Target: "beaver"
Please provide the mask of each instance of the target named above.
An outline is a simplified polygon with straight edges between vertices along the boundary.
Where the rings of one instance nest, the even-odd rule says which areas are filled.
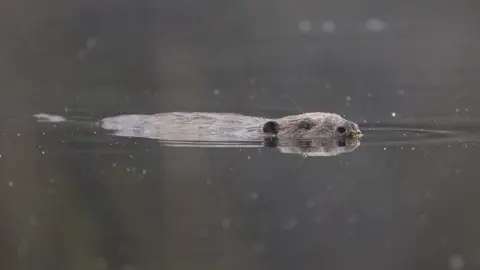
[[[175,112],[150,115],[123,115],[105,118],[99,122],[103,129],[115,131],[116,135],[134,137],[147,137],[168,140],[230,141],[235,140],[257,140],[266,137],[309,139],[339,137],[357,137],[362,135],[357,124],[343,118],[337,114],[318,112],[293,115],[275,119],[248,116],[231,113],[192,113]]]
[[[232,113],[182,112],[172,112],[149,115],[141,114],[120,115],[104,118],[93,124],[111,132],[116,136],[147,138],[170,142],[171,146],[179,145],[171,142],[228,142],[253,141],[262,142],[263,146],[270,147],[277,147],[287,153],[309,153],[323,156],[354,149],[359,145],[354,141],[346,139],[358,139],[363,135],[357,124],[344,118],[337,114],[324,112],[313,112],[287,116],[276,119],[250,116]],[[41,113],[33,116],[40,122],[64,122],[68,120],[62,116]],[[216,144],[203,144],[209,147]]]

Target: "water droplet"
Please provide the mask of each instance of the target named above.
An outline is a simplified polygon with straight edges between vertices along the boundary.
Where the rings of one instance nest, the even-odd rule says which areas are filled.
[[[349,96],[347,96],[346,99],[347,102],[351,102],[352,100],[353,99]]]
[[[291,230],[295,228],[298,222],[299,221],[295,218],[291,218],[291,220],[290,218],[284,226],[284,229],[287,230]]]
[[[380,20],[375,18],[370,18],[365,24],[365,25],[366,30],[373,32],[379,32],[383,31],[386,27],[386,23]]]
[[[465,266],[465,262],[464,257],[460,254],[455,254],[450,257],[448,262],[449,266],[450,269],[455,270],[461,270]]]
[[[457,108],[455,111],[458,113],[459,111],[460,113],[460,109]]]
[[[392,117],[396,117],[396,113],[394,112],[391,113]]]
[[[14,184],[12,181],[9,181],[8,184],[11,188]]]
[[[303,20],[298,23],[298,27],[299,31],[301,31],[303,33],[307,33],[311,31],[311,22],[307,20]]]
[[[207,186],[208,185],[211,185],[212,183],[212,179],[208,178],[206,181]]]
[[[248,158],[250,161],[251,157],[252,156],[247,156],[247,160]]]
[[[144,168],[142,171],[142,174],[144,174],[144,176],[147,172],[146,168],[145,170]]]
[[[216,89],[213,91],[214,96],[215,95],[219,95],[220,93],[220,91]]]
[[[18,132],[17,136],[21,136],[20,132],[19,134]]]
[[[382,148],[386,151],[388,149],[386,147]]]
[[[254,200],[256,200],[259,196],[259,194],[255,192],[253,192],[250,194],[250,198]]]
[[[41,151],[41,154],[44,155],[47,153],[45,151]]]
[[[335,31],[335,23],[332,21],[325,21],[323,22],[322,22],[321,26],[321,30],[326,33],[334,33]]]
[[[221,222],[221,226],[225,229],[228,229],[231,225],[231,220],[228,218],[222,218]]]
[[[400,95],[405,95],[405,90],[402,89],[397,92],[399,96]]]
[[[116,163],[112,163],[112,167],[116,167],[118,165]]]
[[[90,50],[91,50],[95,47],[97,43],[97,39],[93,37],[91,37],[87,39],[86,44],[87,48]]]
[[[373,94],[369,92],[368,94],[367,92],[367,97],[372,97],[373,95]]]

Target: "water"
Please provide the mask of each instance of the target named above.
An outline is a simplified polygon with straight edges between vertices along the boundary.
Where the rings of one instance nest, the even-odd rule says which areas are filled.
[[[8,141],[10,146],[3,146],[1,162],[5,177],[2,188],[4,199],[15,212],[5,213],[14,227],[10,227],[11,241],[17,245],[18,263],[27,264],[39,261],[47,268],[65,259],[70,267],[81,263],[86,266],[115,268],[128,266],[137,269],[172,267],[169,263],[186,267],[235,267],[241,263],[262,268],[265,263],[286,267],[330,265],[336,268],[351,267],[355,264],[399,268],[408,267],[414,258],[422,256],[428,265],[457,266],[476,258],[469,244],[476,233],[474,214],[478,189],[475,157],[480,130],[473,125],[463,127],[457,123],[445,124],[380,123],[360,125],[365,135],[360,144],[354,151],[326,157],[302,157],[302,153],[291,154],[250,142],[217,143],[213,142],[161,142],[151,139],[119,137],[93,126],[59,123],[39,123],[25,118],[3,134],[2,142]],[[35,132],[14,128],[22,122]],[[79,255],[66,255],[66,249]],[[49,249],[38,250],[46,245]]]
[[[2,269],[321,269],[453,269],[480,269],[479,183],[478,176],[480,121],[479,99],[480,39],[476,2],[439,0],[428,4],[411,1],[386,2],[373,0],[351,1],[220,1],[75,1],[67,3],[46,0],[41,3],[8,0],[0,12],[0,182],[0,263]],[[116,137],[94,126],[36,123],[31,116],[36,113],[54,113],[88,120],[123,114],[187,111],[230,112],[257,116],[278,117],[300,111],[291,101],[297,103],[302,111],[333,111],[359,123],[366,136],[354,150],[328,156],[305,155],[249,142],[220,143],[163,142],[142,138]]]

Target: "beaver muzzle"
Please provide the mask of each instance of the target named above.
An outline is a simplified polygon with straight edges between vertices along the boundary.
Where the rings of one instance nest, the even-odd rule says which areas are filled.
[[[346,137],[350,138],[354,138],[357,139],[363,137],[363,133],[359,130],[357,130],[353,131],[347,132]]]

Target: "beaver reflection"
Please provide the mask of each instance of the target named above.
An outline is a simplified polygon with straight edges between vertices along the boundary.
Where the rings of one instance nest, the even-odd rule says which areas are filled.
[[[272,137],[270,138],[265,138],[263,144],[264,147],[273,148],[278,148],[281,153],[299,154],[305,156],[333,156],[345,153],[353,152],[360,144],[360,140],[356,138],[330,138],[308,139],[280,139],[276,137]]]

